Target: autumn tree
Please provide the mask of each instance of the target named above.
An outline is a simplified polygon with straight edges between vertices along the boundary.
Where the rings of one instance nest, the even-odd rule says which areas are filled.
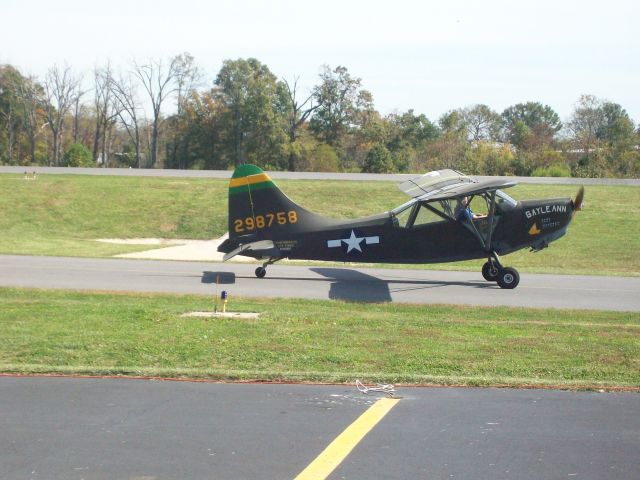
[[[467,131],[467,136],[469,140],[474,142],[485,141],[498,141],[500,137],[500,133],[502,126],[502,117],[488,106],[483,104],[477,104],[459,110],[460,119],[466,127]]]
[[[42,86],[33,77],[29,77],[19,86],[17,94],[22,107],[23,115],[22,121],[25,134],[28,143],[30,160],[32,164],[36,164],[37,160],[36,156],[38,139],[41,131],[44,126],[44,118],[45,114],[44,101],[44,91]]]
[[[611,147],[618,151],[622,151],[632,149],[635,145],[636,141],[633,122],[624,108],[619,104],[607,101],[604,101],[601,106],[602,113],[601,124],[596,131],[596,137]]]
[[[394,171],[394,165],[393,158],[386,146],[380,143],[376,143],[369,151],[366,156],[362,169],[363,172],[374,173],[389,173]]]
[[[338,147],[344,136],[355,122],[358,109],[358,99],[363,97],[363,91],[361,87],[361,79],[352,77],[346,67],[339,66],[332,70],[329,66],[324,65],[320,74],[320,84],[315,87],[313,96],[318,106],[310,122],[311,130],[318,139],[334,147]]]
[[[540,102],[527,102],[517,104],[509,107],[503,111],[502,116],[505,128],[506,140],[520,149],[528,149],[550,144],[555,134],[562,128],[562,123],[558,115],[550,106],[541,104]]]
[[[467,155],[470,145],[467,139],[467,126],[461,115],[459,110],[452,110],[442,115],[438,121],[438,125],[440,133],[436,139],[428,144],[426,151],[426,158],[419,164],[423,170],[435,170],[445,168],[451,168],[471,173],[476,173],[470,164],[466,161]]]
[[[181,114],[181,121],[185,126],[180,141],[182,145],[181,153],[178,162],[178,168],[226,169],[228,167],[221,143],[221,119],[225,108],[216,99],[213,91],[193,92],[185,101]]]
[[[626,112],[619,104],[599,99],[593,95],[582,95],[576,104],[567,126],[571,140],[582,153],[574,168],[576,174],[586,176],[594,176],[628,174],[635,169],[636,160],[634,124]]]
[[[284,119],[281,114],[284,102],[282,89],[278,87],[277,79],[266,66],[254,58],[247,59],[226,60],[216,78],[214,92],[215,98],[223,107],[221,123],[223,141],[221,147],[225,150],[226,164],[237,165],[249,162],[272,168],[282,168],[286,166],[283,157],[285,141]]]
[[[175,85],[176,113],[166,120],[171,134],[166,146],[167,146],[166,166],[169,168],[177,168],[184,169],[188,163],[189,151],[189,121],[194,119],[188,115],[186,111],[189,101],[196,93],[202,78],[202,73],[197,65],[193,56],[188,53],[184,53],[175,57],[176,65]]]
[[[9,65],[2,65],[0,68],[0,145],[0,158],[4,157],[9,163],[14,163],[14,158],[15,148],[21,131],[23,112],[19,99],[19,91],[25,80],[17,69]]]

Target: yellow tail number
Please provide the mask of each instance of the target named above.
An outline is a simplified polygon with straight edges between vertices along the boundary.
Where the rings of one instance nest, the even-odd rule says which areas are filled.
[[[279,225],[295,224],[298,220],[297,212],[293,210],[287,212],[267,213],[264,215],[259,215],[242,219],[234,219],[234,229],[235,233],[242,233],[246,231],[252,231],[256,229],[269,228],[275,223]]]

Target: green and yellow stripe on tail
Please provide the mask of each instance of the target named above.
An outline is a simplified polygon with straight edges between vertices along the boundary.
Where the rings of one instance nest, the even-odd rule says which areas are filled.
[[[275,184],[265,172],[257,166],[246,164],[238,167],[234,172],[229,184],[229,196],[264,189],[276,188]]]

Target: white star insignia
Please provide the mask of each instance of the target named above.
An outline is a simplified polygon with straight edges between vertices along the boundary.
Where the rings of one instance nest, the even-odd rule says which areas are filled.
[[[343,242],[348,246],[347,251],[348,254],[350,251],[355,249],[361,252],[362,252],[362,250],[360,246],[361,243],[364,239],[364,237],[356,237],[354,232],[352,229],[350,237],[347,239],[342,239],[342,243]]]
[[[354,230],[352,230],[349,238],[345,238],[327,241],[327,246],[331,248],[336,247],[340,247],[344,243],[347,247],[347,253],[351,252],[352,250],[356,250],[362,253],[362,248],[361,246],[363,239],[367,245],[372,244],[376,244],[380,243],[379,236],[357,237],[355,234]]]

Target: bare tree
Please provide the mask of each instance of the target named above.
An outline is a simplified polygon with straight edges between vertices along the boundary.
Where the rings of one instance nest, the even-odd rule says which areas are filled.
[[[136,95],[136,91],[131,82],[121,78],[117,81],[111,76],[109,84],[109,88],[114,100],[114,111],[121,122],[134,145],[136,158],[135,161],[137,168],[141,168],[141,132],[139,114],[141,108]]]
[[[313,101],[315,95],[311,93],[300,103],[297,97],[297,86],[299,77],[295,77],[292,87],[285,78],[283,81],[286,89],[288,102],[287,109],[288,113],[287,120],[287,132],[289,137],[290,143],[294,143],[298,135],[298,130],[307,120],[312,113],[320,107],[320,102],[314,105]],[[296,171],[297,156],[293,148],[289,151],[288,166],[288,171]]]
[[[150,167],[155,167],[158,157],[158,149],[161,124],[161,111],[162,105],[168,96],[175,92],[176,88],[176,78],[178,77],[180,64],[179,57],[174,57],[170,62],[168,67],[164,66],[162,60],[150,60],[147,64],[141,65],[135,62],[133,73],[138,79],[144,88],[151,102],[153,118],[150,145]]]
[[[48,72],[44,83],[45,101],[44,105],[46,117],[53,136],[53,154],[52,163],[56,166],[60,166],[62,137],[65,116],[69,111],[76,101],[80,79],[73,74],[70,67],[66,66],[62,69],[55,65]]]
[[[113,82],[113,74],[110,63],[107,63],[106,67],[94,70],[94,98],[95,124],[93,148],[93,158],[102,160],[103,166],[107,167],[109,162],[109,146],[112,128],[115,124],[119,114],[122,109],[120,101],[118,102],[114,93]]]
[[[86,93],[86,91],[82,91],[80,83],[83,77],[79,77],[78,82],[77,91],[75,97],[74,111],[73,128],[73,139],[74,143],[78,143],[79,127],[79,122],[82,112],[84,106],[80,102],[81,97]]]
[[[104,128],[105,120],[105,104],[109,105],[111,97],[111,90],[110,86],[111,78],[111,70],[110,63],[107,63],[107,66],[103,69],[94,68],[94,97],[95,125],[93,147],[92,153],[95,161],[98,157],[98,152]]]
[[[567,123],[567,128],[573,140],[578,148],[582,150],[585,155],[588,155],[592,149],[596,147],[598,140],[597,134],[604,122],[604,115],[602,107],[603,102],[594,95],[581,95],[577,103],[570,119]]]

